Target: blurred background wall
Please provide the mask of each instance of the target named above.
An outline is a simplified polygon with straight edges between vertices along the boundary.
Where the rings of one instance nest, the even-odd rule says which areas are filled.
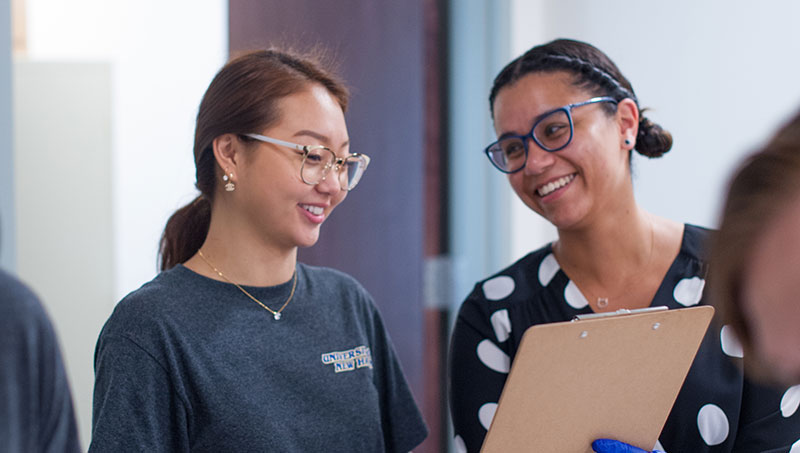
[[[16,235],[14,221],[14,187],[12,123],[12,60],[11,9],[9,0],[1,0],[0,5],[0,265],[4,268],[14,268],[16,259]]]
[[[369,0],[318,1],[178,0],[169,2],[118,0],[1,0],[0,5],[0,265],[18,275],[42,296],[59,333],[76,403],[83,442],[89,444],[94,341],[118,299],[156,275],[157,243],[166,218],[195,195],[192,154],[193,124],[200,98],[214,74],[232,52],[273,43],[288,43],[301,48],[320,43],[333,52],[354,94],[347,118],[354,149],[370,154],[374,159],[361,185],[326,223],[318,245],[301,253],[303,261],[337,267],[357,277],[375,297],[433,434],[418,451],[447,451],[449,440],[444,381],[447,335],[456,309],[475,282],[553,238],[555,231],[518,202],[500,173],[492,169],[481,150],[494,138],[486,101],[492,78],[505,63],[531,46],[560,36],[586,40],[608,53],[632,83],[649,116],[674,134],[675,148],[661,160],[634,160],[634,183],[638,199],[650,211],[673,219],[714,227],[726,180],[735,165],[800,105],[800,86],[796,82],[800,32],[794,24],[800,5],[790,1],[643,2],[634,0],[412,0],[398,3]]]

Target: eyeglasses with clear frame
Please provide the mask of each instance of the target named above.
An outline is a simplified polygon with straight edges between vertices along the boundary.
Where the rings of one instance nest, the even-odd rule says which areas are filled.
[[[343,158],[337,157],[335,153],[327,147],[319,145],[302,145],[277,139],[254,133],[244,134],[242,135],[256,140],[291,148],[303,156],[300,173],[301,178],[304,183],[310,185],[317,185],[325,179],[332,168],[337,174],[341,189],[349,191],[355,188],[369,164],[371,158],[364,154],[350,154]]]
[[[514,173],[523,169],[526,165],[529,149],[528,139],[532,139],[539,147],[548,152],[558,151],[569,145],[574,135],[574,127],[572,115],[572,110],[581,106],[602,102],[619,103],[612,97],[605,96],[603,97],[596,97],[583,102],[571,104],[546,112],[538,117],[534,123],[529,133],[525,135],[505,135],[495,142],[486,147],[484,152],[495,167],[503,173]]]

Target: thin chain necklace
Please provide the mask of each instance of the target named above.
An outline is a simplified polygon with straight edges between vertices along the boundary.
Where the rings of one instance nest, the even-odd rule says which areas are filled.
[[[201,250],[198,250],[199,256],[222,278],[235,286],[248,297],[263,308],[271,313],[276,321],[281,319],[281,313],[291,301],[295,292],[297,280],[297,272],[293,272],[293,280],[291,292],[288,298],[280,308],[276,311],[270,308],[253,296],[241,286],[227,277],[212,264],[203,254]]]
[[[645,266],[649,267],[653,257],[654,248],[655,240],[654,231],[654,227],[652,219],[649,219],[650,233],[650,249],[648,255],[647,261]],[[596,297],[596,303],[597,307],[601,309],[608,307],[609,303],[609,297]],[[560,244],[557,240],[553,245],[551,249],[555,253]],[[588,294],[587,292],[582,294]]]
[[[655,238],[654,235],[654,228],[652,219],[649,219],[650,233],[651,233],[650,238],[651,239],[650,244],[650,249],[647,260],[646,266],[649,266],[652,260],[653,255]],[[609,297],[597,297],[597,306],[600,308],[606,308],[609,303]]]

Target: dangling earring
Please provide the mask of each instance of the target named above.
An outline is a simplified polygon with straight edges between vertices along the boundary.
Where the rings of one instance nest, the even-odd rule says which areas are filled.
[[[232,180],[233,176],[233,173],[230,173],[230,175],[224,174],[222,178],[226,183],[224,187],[226,191],[231,192],[235,190],[235,185]]]

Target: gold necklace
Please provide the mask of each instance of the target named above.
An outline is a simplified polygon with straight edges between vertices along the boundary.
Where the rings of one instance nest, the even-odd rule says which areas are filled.
[[[293,279],[292,288],[289,297],[277,311],[273,310],[257,299],[253,296],[241,286],[227,277],[212,264],[203,254],[201,250],[198,250],[199,256],[223,279],[237,287],[242,292],[252,300],[271,313],[276,321],[281,319],[281,313],[286,307],[292,299],[295,292],[297,280],[297,272],[293,272]]]

